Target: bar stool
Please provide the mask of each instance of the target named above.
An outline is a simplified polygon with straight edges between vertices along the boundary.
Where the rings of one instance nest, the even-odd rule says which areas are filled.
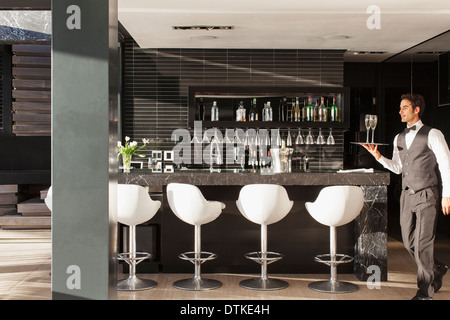
[[[129,226],[129,252],[123,253],[119,253],[119,259],[128,263],[129,267],[129,278],[118,281],[117,290],[122,291],[133,291],[154,288],[158,284],[154,281],[149,279],[141,279],[136,276],[136,265],[152,256],[149,252],[136,252],[136,226],[150,220],[157,212],[161,206],[161,202],[156,200],[152,200],[146,188],[140,185],[126,184],[118,184],[118,221],[123,224]]]
[[[276,290],[286,288],[289,284],[282,280],[269,278],[267,274],[267,265],[282,259],[282,254],[267,251],[267,226],[277,222],[284,218],[290,211],[294,202],[290,200],[284,187],[278,185],[264,184],[254,184],[244,186],[240,191],[239,197],[236,203],[239,210],[245,218],[257,224],[261,224],[261,251],[248,253],[244,256],[247,258],[261,264],[261,276],[256,279],[247,279],[240,282],[240,286],[247,289],[258,290]]]
[[[314,260],[330,266],[330,279],[327,281],[320,281],[311,283],[307,286],[313,290],[321,292],[332,293],[347,293],[356,291],[360,288],[354,284],[337,280],[337,265],[352,262],[354,258],[347,255],[336,253],[337,238],[336,235],[336,227],[344,225],[354,220],[360,213],[364,204],[364,197],[362,189],[356,186],[332,186],[323,188],[320,192],[315,202],[309,202],[305,203],[306,208],[310,215],[317,221],[322,224],[330,227],[330,254],[317,255]]]
[[[217,258],[216,254],[205,251],[201,251],[201,226],[210,222],[218,218],[225,206],[222,202],[206,200],[198,187],[189,184],[175,183],[170,183],[167,187],[167,197],[169,205],[174,214],[181,220],[189,224],[194,225],[195,246],[194,251],[186,252],[179,255],[180,259],[192,262],[195,267],[194,277],[177,281],[172,285],[176,288],[186,290],[208,290],[218,288],[222,286],[222,282],[211,279],[206,279],[201,277],[201,264],[207,261]]]

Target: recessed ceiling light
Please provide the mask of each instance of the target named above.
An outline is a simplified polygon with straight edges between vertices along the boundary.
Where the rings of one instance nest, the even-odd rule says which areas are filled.
[[[189,39],[196,40],[210,40],[217,39],[217,37],[215,36],[203,35],[205,36],[194,36]]]
[[[359,51],[352,53],[355,55],[373,55],[384,54],[387,52],[383,51]]]
[[[213,30],[232,30],[235,28],[232,26],[217,26],[201,25],[198,25],[194,26],[172,26],[172,29],[175,30],[204,30],[208,31]]]
[[[325,40],[346,40],[351,38],[350,36],[344,35],[334,34],[336,35],[326,35],[319,37]]]

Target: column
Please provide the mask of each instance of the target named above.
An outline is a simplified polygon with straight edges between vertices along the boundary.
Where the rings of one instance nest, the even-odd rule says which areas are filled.
[[[117,142],[118,44],[117,0],[57,0],[52,2],[52,175],[53,197],[52,224],[52,299],[116,299],[117,189]]]

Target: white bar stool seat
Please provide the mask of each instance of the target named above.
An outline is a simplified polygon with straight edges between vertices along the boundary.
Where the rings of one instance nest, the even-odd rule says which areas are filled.
[[[158,284],[154,281],[149,279],[141,279],[136,276],[136,265],[141,262],[151,257],[150,253],[136,251],[136,226],[150,220],[157,212],[161,206],[161,202],[156,200],[152,200],[146,188],[140,185],[126,184],[118,184],[118,222],[129,226],[129,252],[123,253],[119,253],[119,259],[128,263],[129,267],[129,278],[118,281],[117,290],[122,291],[133,291],[154,288]]]
[[[349,263],[353,261],[353,257],[346,255],[336,253],[336,227],[347,224],[354,220],[360,213],[364,204],[364,195],[362,189],[357,186],[333,186],[323,188],[320,192],[315,202],[306,202],[305,206],[310,215],[318,222],[322,224],[330,227],[330,254],[317,255],[315,258],[316,261],[330,266],[330,279],[327,281],[320,281],[311,283],[307,286],[313,290],[321,292],[332,293],[347,293],[356,291],[360,288],[354,284],[337,280],[337,265],[345,263]]]
[[[243,187],[240,191],[239,197],[236,203],[239,210],[245,218],[257,224],[261,225],[261,251],[246,254],[246,258],[261,264],[261,274],[259,278],[253,279],[247,279],[240,282],[240,286],[247,289],[258,290],[276,290],[288,287],[288,283],[282,280],[269,278],[267,274],[267,265],[280,260],[283,256],[279,253],[267,251],[267,226],[277,222],[284,218],[292,209],[293,203],[289,198],[285,188],[279,185],[267,184],[251,184]]]
[[[195,239],[195,246],[194,251],[186,252],[179,255],[180,259],[189,261],[193,263],[195,267],[194,277],[177,281],[172,285],[176,288],[186,290],[209,290],[218,288],[222,286],[222,282],[212,279],[201,278],[201,264],[207,261],[217,258],[216,254],[205,251],[201,251],[201,226],[217,219],[225,207],[224,203],[216,201],[210,201],[206,200],[198,187],[189,184],[175,183],[170,183],[167,187],[167,197],[169,205],[174,214],[181,220],[189,224],[194,225]]]

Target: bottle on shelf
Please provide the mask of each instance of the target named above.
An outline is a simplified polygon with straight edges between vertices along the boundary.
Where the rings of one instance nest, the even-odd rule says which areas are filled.
[[[263,121],[273,121],[273,112],[270,101],[266,101],[268,102],[264,105],[263,114]]]
[[[337,98],[333,97],[333,103],[331,107],[330,114],[330,121],[331,121],[335,122],[340,121],[339,116],[339,110],[337,105],[336,104],[336,99]]]
[[[291,121],[293,122],[297,121],[295,119],[295,106],[296,106],[294,98],[293,100],[292,98],[291,114]]]
[[[217,104],[217,101],[213,101],[213,105],[211,109],[211,121],[219,121],[219,108]]]
[[[327,111],[324,102],[324,97],[321,97],[321,102],[319,106],[318,113],[319,118],[318,119],[317,121],[322,122],[326,122],[327,120]]]
[[[286,97],[283,97],[283,98],[280,102],[279,110],[278,115],[278,120],[283,122],[286,121],[287,111],[287,101]]]
[[[294,121],[297,122],[301,121],[301,113],[299,105],[299,101],[298,96],[296,99],[295,106]]]
[[[316,99],[314,108],[313,109],[313,120],[311,120],[315,122],[319,121],[319,104],[318,99]]]
[[[305,101],[302,112],[302,121],[305,122],[311,121],[311,111],[310,107],[312,107],[312,99],[310,96],[308,99],[308,102]]]
[[[236,121],[246,121],[246,110],[244,106],[243,101],[240,101],[239,105],[236,111]]]
[[[256,104],[256,98],[253,98],[252,104],[249,112],[249,116],[248,120],[251,121],[258,121],[258,112]]]
[[[204,103],[203,98],[200,98],[200,100],[198,106],[198,120],[203,121],[205,120],[205,116],[206,112],[205,111],[205,107]]]

